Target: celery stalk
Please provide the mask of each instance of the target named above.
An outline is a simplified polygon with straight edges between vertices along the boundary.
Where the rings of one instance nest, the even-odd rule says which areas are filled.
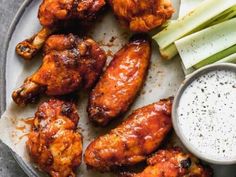
[[[187,69],[193,66],[215,54],[228,48],[236,44],[236,18],[232,19],[224,22],[210,27],[203,30],[187,36],[175,42],[175,44],[181,57],[183,63],[186,69]]]
[[[219,52],[216,54],[202,61],[195,65],[194,66],[195,69],[198,69],[206,65],[211,64],[220,60],[235,53],[236,53],[236,45],[235,45],[231,47],[227,49],[226,49],[223,51]]]
[[[236,15],[236,6],[234,6],[230,8],[222,13],[218,16],[214,18],[210,24],[210,26],[223,22],[227,20],[235,17]]]
[[[217,16],[212,19],[206,23],[202,25],[195,29],[193,30],[195,31],[190,32],[190,34],[198,31],[206,27],[217,24],[221,22],[223,22],[235,16],[236,14],[236,6],[234,6],[234,7],[229,10],[228,10]],[[176,47],[174,43],[172,44],[171,44],[165,48],[164,49],[160,49],[160,52],[163,59],[169,60],[171,59],[178,54],[177,48]],[[166,23],[164,27],[168,26],[171,23],[173,23],[177,21],[173,20],[167,23]]]
[[[159,45],[160,49],[164,49],[175,41],[179,39],[192,31],[196,28],[210,20],[236,4],[235,0],[226,0],[228,1],[222,0],[206,0],[201,3],[198,7],[187,15],[168,26],[168,27],[153,37],[157,42]]]
[[[179,18],[183,17],[184,16],[194,9],[201,3],[205,0],[181,0],[179,14]]]
[[[217,63],[226,63],[224,62],[229,63],[236,63],[236,53],[233,54],[222,59],[216,62]]]
[[[219,60],[220,61],[214,62],[217,63],[235,63],[236,65],[236,53],[233,54],[228,56],[224,58]],[[182,68],[186,77],[190,74],[194,72],[196,69],[191,67],[192,68],[186,69],[185,68],[181,62],[182,66]]]
[[[173,44],[171,45],[166,48],[162,50],[163,49],[160,49],[160,53],[162,58],[168,60],[172,59],[172,58],[178,54],[178,52],[176,46]]]
[[[225,11],[219,15],[208,21],[208,22],[201,25],[197,28],[190,32],[190,34],[191,34],[200,30],[207,27],[218,24],[219,23],[223,22],[232,18],[236,16],[236,6],[233,6],[233,7]],[[163,58],[169,60],[171,59],[178,54],[177,48],[176,48],[174,44],[172,44],[167,47],[163,49],[160,49],[160,53],[162,54]],[[176,21],[172,20],[172,24],[173,23]]]
[[[196,70],[193,68],[186,69],[181,61],[181,64],[183,71],[185,75],[186,76],[194,72]]]

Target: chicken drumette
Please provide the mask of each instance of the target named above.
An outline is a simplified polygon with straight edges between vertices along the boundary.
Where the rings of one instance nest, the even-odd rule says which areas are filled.
[[[105,126],[112,120],[116,118],[126,111],[133,102],[138,92],[141,88],[145,79],[149,64],[150,60],[151,52],[151,48],[149,40],[144,36],[136,36],[126,45],[120,50],[116,54],[103,75],[96,86],[92,91],[90,95],[88,107],[88,113],[90,120],[94,122],[99,125]]]
[[[31,59],[40,49],[43,45],[46,39],[56,30],[62,26],[64,26],[66,22],[72,20],[76,20],[76,23],[82,24],[93,20],[98,14],[105,5],[106,4],[105,0],[43,0],[39,8],[38,15],[39,20],[43,28],[41,31],[29,39],[19,43],[16,48],[16,52],[21,56],[26,59]]]
[[[170,1],[171,0],[108,0],[116,16],[123,26],[128,27],[131,31],[140,32],[147,32],[156,27],[160,26],[167,21],[171,17],[174,12],[174,10]]]
[[[37,72],[31,76],[26,79],[24,83],[20,88],[13,92],[12,97],[15,102],[20,105],[24,105],[33,101],[42,93],[46,92],[47,95],[64,95],[72,92],[77,90],[81,86],[86,89],[90,88],[94,85],[101,73],[105,64],[106,60],[106,54],[99,46],[96,42],[88,38],[84,39],[80,39],[79,37],[70,34],[68,35],[54,35],[49,38],[45,44],[44,53],[43,63]]]
[[[76,131],[79,118],[76,108],[74,104],[70,102],[65,102],[60,100],[52,99],[48,101],[41,104],[36,112],[32,127],[32,131],[28,135],[28,140],[26,143],[27,149],[31,158],[39,167],[41,169],[49,174],[53,177],[75,177],[75,173],[76,168],[81,164],[82,156],[82,136]]]
[[[119,126],[107,134],[99,137],[90,144],[87,148],[84,156],[85,162],[87,166],[99,171],[108,171],[119,168],[119,167],[133,165],[145,160],[149,154],[153,152],[157,149],[172,127],[171,118],[171,111],[172,103],[171,99],[166,99],[152,104],[136,110]]]
[[[136,174],[124,174],[119,177],[211,177],[213,176],[212,171],[210,168],[202,166],[198,160],[190,154],[185,153],[181,152],[181,148],[175,148],[173,149],[165,150],[161,150],[159,151],[152,157],[147,160],[148,167],[145,168],[143,172]]]

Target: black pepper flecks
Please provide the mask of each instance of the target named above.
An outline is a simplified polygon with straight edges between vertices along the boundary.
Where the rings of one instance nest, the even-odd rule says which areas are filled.
[[[235,150],[236,142],[236,92],[236,72],[230,71],[221,70],[217,70],[205,74],[195,79],[188,87],[183,94],[180,100],[178,111],[178,121],[181,128],[181,132],[190,143],[201,153],[207,154],[215,158],[215,159],[220,158],[229,159],[233,157],[236,159],[236,148]]]

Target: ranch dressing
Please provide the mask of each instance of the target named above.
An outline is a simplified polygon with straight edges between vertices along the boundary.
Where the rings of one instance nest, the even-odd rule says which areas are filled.
[[[200,154],[213,160],[229,160],[236,159],[236,72],[223,70],[218,70],[209,72],[197,78],[189,85],[181,96],[177,110],[177,120],[181,134],[184,136],[185,141],[189,142],[193,149]]]

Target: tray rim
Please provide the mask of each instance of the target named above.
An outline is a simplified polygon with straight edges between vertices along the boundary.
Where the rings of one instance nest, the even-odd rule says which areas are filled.
[[[2,86],[0,89],[1,98],[0,99],[0,110],[1,116],[6,109],[6,63],[7,53],[9,48],[9,44],[12,38],[12,35],[18,23],[26,9],[31,3],[34,0],[24,0],[13,19],[8,29],[7,34],[3,42],[3,63],[0,67],[1,69],[1,73],[2,77],[1,81],[3,85]],[[18,156],[11,150],[11,153],[13,157],[24,172],[27,176],[32,177],[37,177],[37,176],[33,170],[29,168],[27,164]]]

